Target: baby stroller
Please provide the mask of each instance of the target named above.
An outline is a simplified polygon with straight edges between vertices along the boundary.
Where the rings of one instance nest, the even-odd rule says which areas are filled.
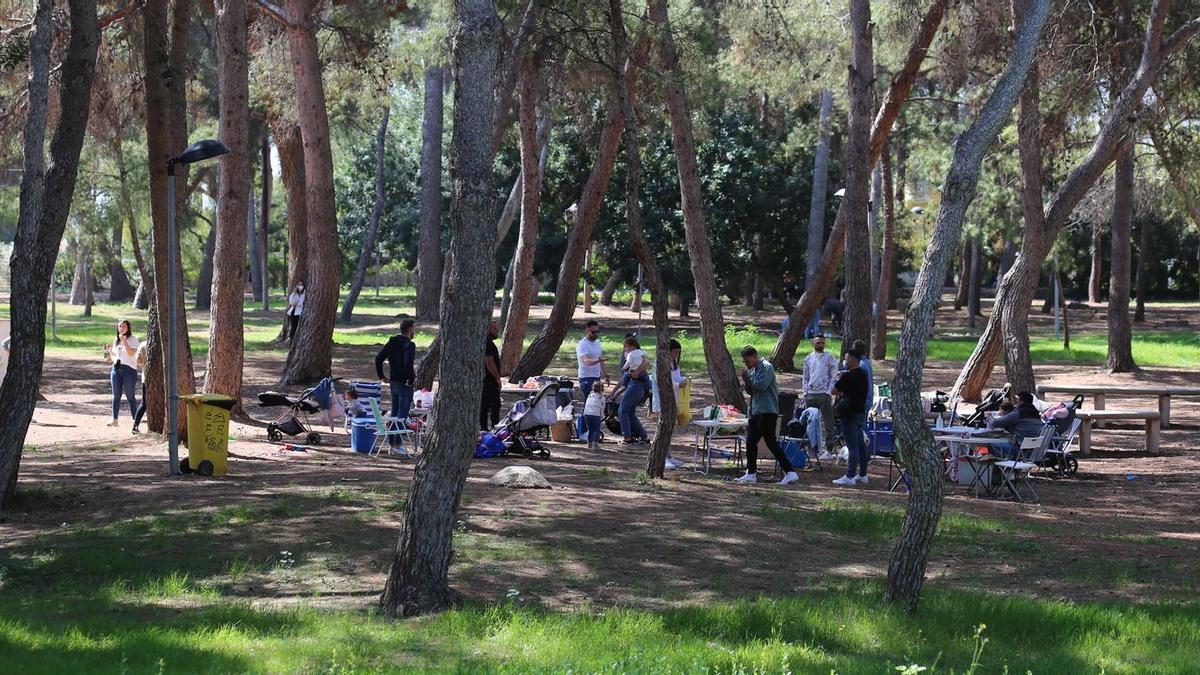
[[[974,427],[982,427],[986,425],[986,413],[998,411],[1003,403],[1008,399],[1008,392],[998,389],[992,389],[982,399],[976,407],[975,411],[964,420],[963,426]]]
[[[558,421],[557,411],[558,395],[564,381],[554,380],[546,384],[531,398],[517,402],[490,434],[507,444],[510,452],[518,453],[527,458],[536,455],[543,459],[549,458],[551,452],[539,443],[535,437],[536,432],[545,430]],[[566,385],[571,386],[568,379]]]
[[[260,407],[269,408],[281,407],[285,408],[267,427],[267,437],[269,441],[276,442],[281,441],[284,435],[295,436],[306,434],[305,439],[308,444],[316,445],[321,443],[321,434],[311,430],[309,416],[328,409],[333,397],[333,378],[324,378],[317,386],[302,391],[298,396],[292,397],[280,392],[268,391],[260,393],[258,397]]]
[[[1084,402],[1085,396],[1081,394],[1074,397],[1070,402],[1053,405],[1043,412],[1043,420],[1049,425],[1054,425],[1054,432],[1040,468],[1053,470],[1058,477],[1074,476],[1078,470],[1078,461],[1070,451],[1081,423],[1076,414]]]

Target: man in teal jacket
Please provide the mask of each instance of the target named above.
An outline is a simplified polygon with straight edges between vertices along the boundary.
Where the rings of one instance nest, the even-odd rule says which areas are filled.
[[[747,431],[747,473],[735,481],[750,483],[757,482],[756,470],[759,440],[764,441],[785,472],[780,484],[787,485],[795,482],[800,478],[778,444],[777,433],[779,412],[778,391],[774,369],[771,363],[760,358],[754,346],[746,346],[741,353],[746,369],[740,373],[746,390],[750,395],[749,420]]]

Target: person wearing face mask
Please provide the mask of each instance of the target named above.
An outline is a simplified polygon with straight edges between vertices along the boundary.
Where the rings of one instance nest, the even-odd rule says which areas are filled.
[[[112,418],[108,425],[112,427],[117,426],[122,394],[127,398],[131,417],[135,416],[138,408],[136,397],[138,378],[136,367],[139,341],[132,333],[130,323],[126,320],[120,320],[117,325],[117,334],[113,343],[104,345],[105,361],[113,365],[109,375],[112,389]]]
[[[834,419],[831,393],[837,372],[837,358],[825,351],[825,336],[818,332],[812,339],[814,351],[805,357],[802,385],[805,398],[805,407],[814,407],[821,411],[823,422],[824,441],[827,447],[821,449],[819,458],[823,460],[831,458],[828,452],[828,445],[833,437],[834,429]]]
[[[298,282],[289,297],[286,312],[289,324],[289,334],[288,332],[289,343],[294,342],[298,324],[303,313],[305,298],[305,287],[304,282]]]

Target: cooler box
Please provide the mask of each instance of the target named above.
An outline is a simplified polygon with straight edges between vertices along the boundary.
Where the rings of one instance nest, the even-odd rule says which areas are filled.
[[[369,453],[375,441],[376,435],[376,428],[375,421],[373,417],[350,418],[350,440],[351,448],[354,452],[363,453]]]
[[[788,437],[780,438],[783,453],[797,470],[803,468],[807,465],[807,452],[805,448],[801,446],[800,442],[796,439]]]
[[[188,449],[188,456],[181,468],[186,472],[194,471],[206,476],[224,476],[227,471],[228,441],[230,412],[235,403],[233,398],[218,394],[197,394],[183,397],[187,405],[187,432],[185,444]]]
[[[887,456],[895,453],[895,449],[893,429],[893,420],[867,420],[866,431],[868,438],[868,448],[871,454]]]

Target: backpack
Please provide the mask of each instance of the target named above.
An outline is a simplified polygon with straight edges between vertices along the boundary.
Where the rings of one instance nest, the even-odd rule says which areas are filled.
[[[507,448],[504,441],[489,432],[482,435],[474,453],[474,457],[486,459],[503,455],[507,453]]]

